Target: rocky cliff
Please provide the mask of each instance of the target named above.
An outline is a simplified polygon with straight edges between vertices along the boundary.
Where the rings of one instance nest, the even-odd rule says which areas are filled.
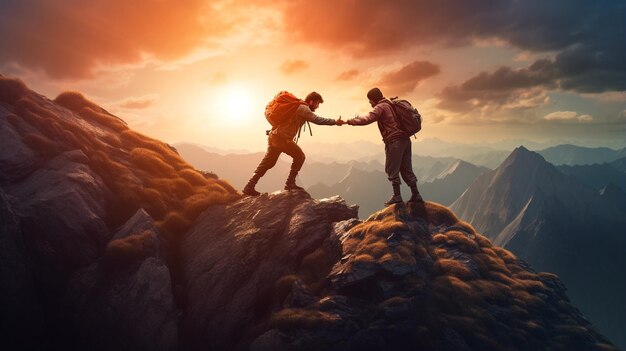
[[[120,120],[76,93],[65,93],[52,101],[27,89],[21,82],[0,77],[0,287],[0,335],[3,349],[184,350],[516,350],[611,350],[615,348],[569,303],[565,288],[556,275],[536,272],[512,254],[496,246],[444,207],[433,203],[412,207],[394,206],[376,213],[363,222],[357,219],[358,208],[337,197],[317,200],[302,192],[279,192],[254,198],[243,197],[216,175],[198,173],[165,144],[132,131]]]

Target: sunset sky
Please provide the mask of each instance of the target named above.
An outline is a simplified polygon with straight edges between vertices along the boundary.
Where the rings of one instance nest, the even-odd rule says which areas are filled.
[[[22,79],[30,88],[51,98],[66,90],[79,91],[143,133],[171,143],[187,141],[224,148],[262,150],[266,145],[264,106],[279,90],[287,90],[301,97],[314,90],[322,94],[325,101],[316,112],[323,117],[350,117],[370,110],[365,93],[376,85],[388,96],[401,96],[412,102],[424,116],[424,128],[419,137],[465,142],[498,141],[503,139],[558,140],[590,146],[626,147],[626,0],[577,0],[523,1],[511,0],[327,1],[185,1],[151,0],[44,1],[0,0],[0,74]],[[349,142],[361,140],[381,142],[376,126],[362,128],[313,126],[315,142]]]

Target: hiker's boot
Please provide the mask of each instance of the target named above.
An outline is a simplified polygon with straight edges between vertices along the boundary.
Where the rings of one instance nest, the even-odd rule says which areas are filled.
[[[258,173],[254,173],[252,177],[246,185],[242,191],[245,194],[251,196],[259,196],[260,194],[259,192],[255,190],[255,187],[258,181],[261,177]]]
[[[291,170],[287,179],[284,189],[289,191],[294,190],[300,190],[304,191],[305,189],[297,185],[296,186],[295,180],[297,175],[299,171],[297,171]]]
[[[409,200],[408,199],[408,203],[423,203],[424,201],[421,195],[418,190],[416,183],[411,185],[410,186],[412,194]]]
[[[401,195],[400,189],[400,185],[398,184],[393,184],[393,192],[394,192],[390,199],[386,202],[384,204],[385,206],[389,206],[395,204],[404,202],[403,201]]]

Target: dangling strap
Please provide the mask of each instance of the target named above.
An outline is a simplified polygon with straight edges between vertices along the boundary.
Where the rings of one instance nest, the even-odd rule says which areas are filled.
[[[298,133],[295,139],[296,144],[297,143],[301,135],[301,132],[304,127],[304,131],[306,131],[306,125],[310,126],[309,127],[310,135],[313,136],[312,133],[312,129],[309,123],[309,121],[306,121],[306,124],[304,124],[298,129]]]

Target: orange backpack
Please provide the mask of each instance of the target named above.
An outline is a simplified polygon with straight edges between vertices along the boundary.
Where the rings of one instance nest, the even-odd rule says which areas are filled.
[[[269,123],[274,127],[282,124],[291,119],[294,115],[299,105],[307,103],[286,91],[281,91],[275,96],[273,100],[268,103],[265,109],[265,116]]]

